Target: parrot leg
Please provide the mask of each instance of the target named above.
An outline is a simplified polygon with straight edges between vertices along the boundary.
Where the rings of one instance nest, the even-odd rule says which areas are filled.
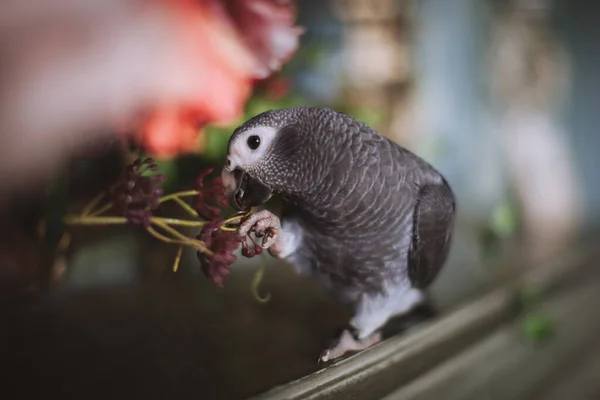
[[[324,362],[336,359],[351,351],[360,351],[372,346],[382,340],[382,332],[380,331],[390,318],[407,314],[424,300],[423,294],[420,290],[408,287],[404,284],[395,286],[389,287],[385,292],[377,294],[363,295],[357,305],[356,312],[350,323],[356,333],[352,335],[347,329],[343,332],[336,345],[322,353],[319,360]]]
[[[261,244],[263,248],[268,249],[271,254],[277,257],[279,256],[279,248],[281,244],[281,226],[279,218],[268,210],[262,210],[254,213],[241,222],[238,232],[240,235],[244,236],[254,228],[255,237],[263,237],[262,244]]]
[[[322,352],[319,358],[319,362],[323,363],[340,358],[348,352],[359,351],[366,349],[381,341],[382,337],[380,333],[376,332],[362,339],[355,339],[349,330],[344,330],[337,342],[336,345]]]

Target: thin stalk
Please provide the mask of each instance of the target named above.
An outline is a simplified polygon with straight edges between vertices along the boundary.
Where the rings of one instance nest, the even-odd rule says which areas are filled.
[[[178,270],[181,258],[183,249],[183,246],[179,246],[178,251],[177,251],[173,266],[173,272],[177,272],[177,270]]]
[[[255,274],[253,278],[251,287],[252,293],[256,300],[262,303],[265,303],[269,301],[271,297],[271,295],[269,292],[265,297],[261,297],[258,293],[258,287],[262,281],[266,267],[266,265],[262,265]]]
[[[67,216],[64,220],[65,224],[70,225],[112,225],[125,224],[129,221],[124,217],[93,216]],[[150,222],[162,223],[174,226],[195,227],[201,227],[205,225],[206,221],[194,221],[169,218],[155,217],[151,217]]]
[[[195,190],[190,190],[186,191],[183,191],[174,193],[164,196],[160,199],[160,203],[162,203],[173,199],[176,198],[186,197],[195,196],[199,194],[199,191]]]
[[[188,244],[181,241],[176,239],[170,238],[162,234],[151,227],[147,227],[149,228],[146,228],[147,232],[149,233],[157,239],[170,244],[176,244],[185,245]]]
[[[204,242],[198,240],[192,239],[180,233],[180,232],[163,222],[157,221],[150,221],[154,224],[167,232],[171,234],[176,238],[196,248],[200,251],[208,255],[214,254],[205,246]]]
[[[195,227],[202,227],[206,225],[206,221],[195,221],[185,220],[170,218],[155,217],[151,217],[150,221],[153,222],[164,223],[172,226]]]
[[[113,205],[111,204],[113,203],[108,203],[110,204],[107,204],[100,209],[90,214],[90,216],[98,216],[111,209]]]
[[[250,211],[244,214],[239,214],[229,218],[225,220],[223,224],[231,224],[233,221],[240,220],[249,216],[254,212],[252,211]]]
[[[82,210],[81,214],[85,216],[85,215],[89,215],[102,199],[105,195],[107,193],[103,192],[102,192],[92,199]]]
[[[173,199],[181,208],[187,212],[193,217],[198,218],[199,216],[196,210],[193,209],[190,205],[185,202],[179,197],[174,197]]]
[[[64,223],[67,225],[112,225],[125,224],[129,221],[124,217],[109,217],[87,216],[68,216],[64,218]]]

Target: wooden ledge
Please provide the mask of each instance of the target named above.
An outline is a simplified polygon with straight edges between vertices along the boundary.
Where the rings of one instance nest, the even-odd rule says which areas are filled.
[[[600,252],[596,243],[582,244],[558,260],[551,263],[529,268],[526,274],[513,278],[491,292],[435,320],[425,323],[403,334],[389,339],[369,349],[305,377],[274,388],[252,399],[265,399],[372,399],[381,398],[400,389],[412,381],[486,337],[508,322],[518,318],[519,310],[515,301],[515,291],[524,282],[534,282],[546,298],[559,289],[564,289],[565,282],[573,282],[570,278],[580,276],[590,260]]]

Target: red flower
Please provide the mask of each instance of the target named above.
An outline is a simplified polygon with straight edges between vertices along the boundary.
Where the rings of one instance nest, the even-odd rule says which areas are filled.
[[[131,224],[148,227],[154,210],[158,208],[160,198],[163,194],[163,189],[158,186],[165,181],[165,175],[161,174],[157,174],[150,176],[143,176],[144,171],[154,171],[158,170],[158,165],[154,163],[154,159],[148,158],[144,160],[137,159],[122,173],[117,182],[111,189],[109,195],[114,208],[117,214],[125,217]]]
[[[214,170],[211,168],[203,171],[196,180],[196,187],[199,193],[194,200],[194,206],[199,215],[205,219],[212,220],[220,216],[221,212],[221,207],[227,207],[229,204],[228,200],[225,196],[225,190],[220,177],[204,182],[205,178]]]
[[[250,258],[255,257],[253,256],[260,255],[263,251],[263,247],[256,242],[252,237],[250,231],[242,241],[242,248],[241,252],[243,256]]]
[[[241,241],[241,237],[235,232],[223,231],[221,227],[224,221],[220,220],[215,220],[206,224],[198,236],[198,239],[203,241],[213,254],[209,256],[200,252],[197,253],[204,274],[217,286],[222,287],[224,278],[229,275],[229,267],[235,262],[237,258],[233,253],[238,247]]]
[[[224,124],[233,123],[242,116],[244,105],[251,92],[253,81],[267,77],[291,57],[297,48],[302,29],[294,26],[295,10],[290,0],[167,0],[171,6],[172,16],[177,22],[178,31],[175,37],[176,55],[187,61],[187,65],[197,79],[191,83],[195,89],[194,95],[184,101],[171,102],[167,101],[154,107],[149,118],[142,125],[139,137],[146,149],[159,156],[167,156],[192,150],[195,144],[195,136],[202,125],[209,123]]]

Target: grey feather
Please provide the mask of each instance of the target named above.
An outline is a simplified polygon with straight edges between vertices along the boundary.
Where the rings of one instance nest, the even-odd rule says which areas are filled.
[[[453,221],[455,209],[455,205],[452,194],[448,185],[445,181],[436,185],[427,185],[419,189],[417,203],[413,215],[413,227],[411,247],[409,252],[408,273],[409,278],[414,287],[421,289],[428,287],[438,275],[448,255],[452,234],[451,228]]]
[[[322,280],[338,293],[379,293],[389,284],[404,284],[421,289],[427,287],[437,275],[445,261],[450,243],[455,207],[453,193],[441,175],[430,165],[416,155],[383,136],[363,123],[345,115],[326,108],[302,107],[271,111],[257,116],[238,128],[234,135],[254,126],[268,125],[281,129],[264,161],[249,172],[280,194],[286,203],[283,220],[293,220],[302,226],[305,233],[301,244],[292,257],[312,274]]]

